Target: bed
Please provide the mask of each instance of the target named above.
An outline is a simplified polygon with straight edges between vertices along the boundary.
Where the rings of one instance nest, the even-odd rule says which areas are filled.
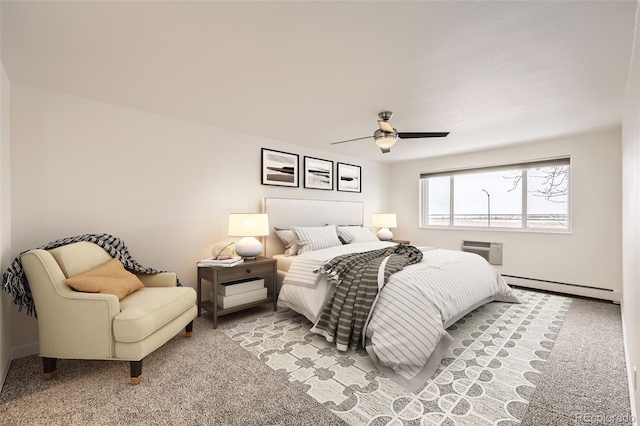
[[[474,309],[490,301],[519,302],[511,290],[496,270],[478,255],[429,247],[417,247],[421,257],[419,262],[407,266],[383,280],[384,261],[378,274],[378,291],[363,330],[363,345],[378,369],[395,382],[412,391],[418,390],[435,371],[451,341],[445,329]],[[285,255],[285,244],[274,231],[273,239],[266,241],[266,252],[277,259],[280,288],[278,305],[290,308],[306,317],[314,325],[312,331],[325,336],[330,342],[333,337],[317,326],[322,312],[335,291],[335,282],[324,274],[313,273],[329,260],[348,253],[368,253],[374,250],[392,250],[396,243],[354,239],[350,243],[303,251],[296,255]],[[324,233],[329,231],[321,228],[354,229],[363,223],[364,205],[360,202],[321,200],[287,199],[267,197],[263,201],[263,211],[269,214],[270,226],[279,229],[289,228],[300,232],[312,229]],[[355,233],[365,237],[365,229]],[[349,349],[338,345],[339,350]]]

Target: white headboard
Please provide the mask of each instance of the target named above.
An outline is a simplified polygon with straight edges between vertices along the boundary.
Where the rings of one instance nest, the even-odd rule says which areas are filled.
[[[362,225],[364,216],[364,203],[360,201],[330,200],[271,197],[262,197],[262,212],[268,214],[270,233],[265,239],[264,254],[269,257],[284,252],[284,246],[273,230],[275,228],[283,228],[291,226],[323,226],[327,224],[346,225]]]

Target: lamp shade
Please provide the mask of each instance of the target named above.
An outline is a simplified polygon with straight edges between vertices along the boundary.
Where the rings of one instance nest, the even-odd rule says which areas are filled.
[[[380,213],[376,214],[373,214],[372,226],[379,228],[393,228],[397,227],[396,214],[392,213]]]
[[[245,237],[252,237],[269,235],[268,214],[236,213],[231,213],[229,219],[228,236]]]

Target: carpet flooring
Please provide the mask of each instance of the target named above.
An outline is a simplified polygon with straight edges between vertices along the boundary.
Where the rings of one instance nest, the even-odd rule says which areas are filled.
[[[58,374],[53,380],[42,380],[42,361],[35,355],[13,360],[0,395],[0,425],[232,425],[344,425],[342,421],[311,398],[291,387],[285,379],[273,373],[271,369],[225,336],[220,329],[214,331],[210,318],[204,316],[194,321],[193,337],[187,339],[182,332],[143,360],[141,384],[135,386],[129,385],[129,362],[114,361],[58,360]],[[240,313],[223,317],[224,323],[230,325],[244,317]],[[270,312],[267,306],[250,311],[246,311],[244,315],[264,315]]]
[[[0,395],[0,425],[171,425],[340,425],[348,424],[303,391],[292,386],[289,381],[225,335],[224,330],[236,327],[239,323],[270,315],[269,305],[219,318],[219,329],[213,331],[210,318],[205,314],[194,322],[194,335],[190,340],[180,334],[146,358],[143,364],[143,379],[139,386],[130,386],[128,362],[62,360],[58,361],[58,377],[49,381],[42,380],[41,359],[35,355],[17,359],[12,362]],[[574,298],[561,329],[543,367],[534,392],[521,421],[522,425],[612,424],[632,424],[625,421],[630,414],[619,306],[609,303]]]
[[[586,299],[574,299],[568,314],[544,369],[526,414],[521,424],[525,426],[591,424],[614,424],[619,425],[638,424],[632,421],[631,416],[620,311],[620,306],[612,303],[595,301]]]

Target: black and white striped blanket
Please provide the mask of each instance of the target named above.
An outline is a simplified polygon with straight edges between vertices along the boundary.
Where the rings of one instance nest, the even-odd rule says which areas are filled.
[[[312,331],[321,333],[330,341],[335,341],[337,348],[341,350],[346,350],[350,347],[357,347],[362,338],[362,332],[379,289],[378,277],[380,268],[385,260],[383,283],[387,282],[390,275],[401,270],[406,266],[420,262],[423,257],[422,252],[414,246],[404,245],[395,246],[361,253],[338,256],[324,265],[318,272],[327,273],[329,279],[336,280],[336,290],[324,309],[319,320]]]
[[[37,249],[49,250],[69,244],[84,241],[91,242],[101,247],[113,257],[119,260],[127,270],[134,273],[151,274],[162,272],[152,268],[146,268],[142,266],[132,258],[124,242],[115,236],[107,234],[86,234],[77,236],[60,239],[49,243]],[[37,316],[31,291],[22,266],[21,259],[21,255],[30,250],[26,250],[16,257],[12,263],[3,274],[3,289],[12,295],[13,299],[12,303],[18,305],[18,310],[26,309],[29,316]],[[182,286],[178,280],[177,285]]]

